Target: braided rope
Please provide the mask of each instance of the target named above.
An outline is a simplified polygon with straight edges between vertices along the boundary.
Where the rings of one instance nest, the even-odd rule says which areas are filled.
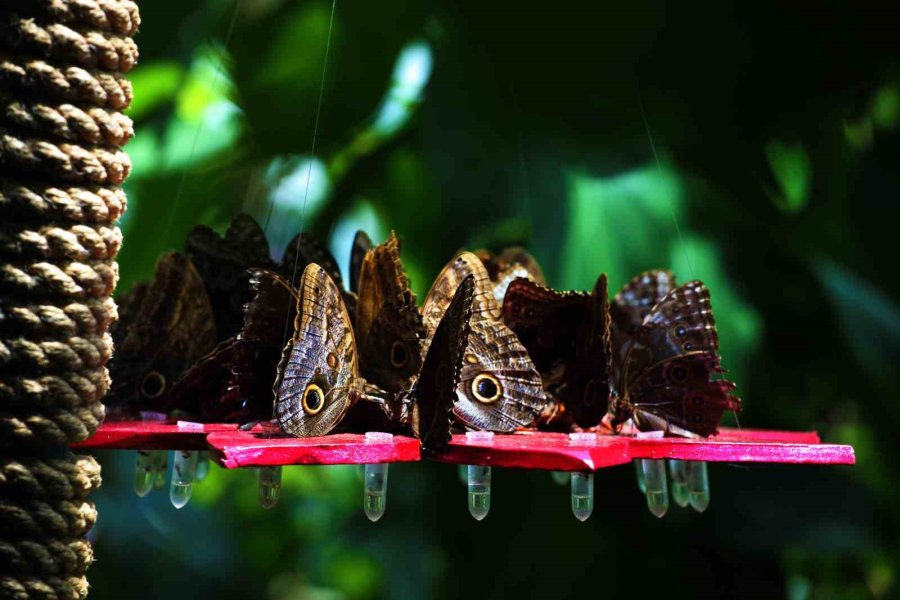
[[[4,458],[0,459],[0,495],[20,497],[53,497],[71,500],[83,499],[100,486],[100,466],[92,456],[73,455],[62,458],[39,459],[34,457]]]
[[[119,277],[115,258],[123,239],[115,223],[127,205],[120,187],[132,167],[127,155],[119,149],[134,135],[131,120],[120,112],[131,102],[132,87],[122,74],[133,68],[139,55],[131,38],[140,24],[137,6],[132,0],[3,0],[0,10],[0,242],[0,598],[84,599],[89,589],[83,574],[94,557],[84,534],[96,523],[96,507],[86,498],[100,483],[100,467],[92,457],[75,457],[66,447],[92,435],[104,418],[103,397],[111,385],[105,365],[113,350],[108,328],[118,316],[110,296]]]
[[[4,298],[0,300],[0,335],[26,335],[32,338],[49,339],[66,339],[76,336],[87,336],[101,334],[107,330],[117,317],[116,304],[109,298],[90,299],[83,303],[73,302],[59,306],[48,303],[35,304],[31,303],[19,304],[15,299]]]
[[[0,375],[0,409],[17,410],[23,407],[47,409],[57,406],[68,409],[76,409],[84,407],[93,407],[99,404],[102,409],[100,401],[109,389],[110,382],[108,372],[104,367],[80,372],[68,372],[60,374],[46,374],[35,377],[23,376],[18,374]]]
[[[75,371],[103,367],[112,355],[112,338],[108,333],[101,336],[81,337],[72,337],[64,341],[50,340],[36,341],[20,338],[5,342],[0,339],[0,371],[23,373],[69,371]]]
[[[38,219],[55,222],[62,221],[111,224],[122,216],[126,207],[126,200],[124,192],[118,188],[57,187],[45,184],[34,184],[27,186],[0,177],[0,210],[11,217],[18,217],[25,221]]]
[[[46,501],[29,499],[19,500],[0,498],[0,526],[4,531],[7,540],[22,539],[41,539],[45,537],[56,537],[60,539],[68,539],[84,535],[96,522],[97,512],[93,503],[88,500],[58,500]]]
[[[117,33],[122,35],[131,36],[135,34],[140,24],[140,18],[137,4],[130,0],[47,0],[43,2],[37,2],[33,0],[7,0],[10,9],[25,15],[37,18],[41,20],[63,23],[73,27],[84,27]]]
[[[119,250],[122,239],[121,231],[116,227],[77,225],[66,227],[51,225],[35,228],[29,226],[11,224],[0,226],[0,256],[5,254],[15,257],[50,259],[100,260],[114,258]]]
[[[62,576],[81,573],[93,562],[93,554],[91,546],[86,540],[76,538],[66,542],[55,540],[18,540],[10,542],[0,540],[0,571],[41,575]]]
[[[0,577],[0,598],[14,600],[80,600],[86,597],[88,592],[88,584],[85,577],[69,577],[63,580],[55,577],[36,578],[32,577],[15,578],[11,577]]]
[[[51,101],[70,102],[119,110],[125,109],[130,103],[132,96],[132,89],[129,81],[113,73],[91,71],[76,66],[58,67],[41,60],[30,60],[18,62],[0,52],[0,88]]]
[[[8,263],[0,264],[0,291],[8,290],[9,294],[37,297],[67,296],[79,299],[107,296],[111,294],[118,280],[118,264],[113,261],[99,261],[90,263],[72,262],[59,265],[48,262],[39,262],[21,265],[16,265]]]
[[[24,139],[9,131],[0,130],[0,168],[15,173],[27,172],[36,177],[42,177],[83,184],[120,185],[130,172],[131,164],[127,154],[119,150],[111,150],[101,147],[85,147],[75,144],[63,143],[57,144],[41,139]]]
[[[23,102],[16,100],[5,99],[0,101],[0,123],[34,134],[37,133],[47,135],[67,141],[99,145],[122,146],[133,137],[133,125],[131,119],[119,112],[111,112],[103,108],[93,107],[81,108],[72,104],[55,105]]]
[[[100,31],[88,31],[81,33],[61,23],[52,23],[45,26],[30,19],[11,14],[0,27],[0,44],[9,50],[36,55],[42,58],[76,64],[88,68],[97,68],[122,72],[130,71],[135,65],[138,57],[137,46],[130,37],[122,37],[112,33]]]

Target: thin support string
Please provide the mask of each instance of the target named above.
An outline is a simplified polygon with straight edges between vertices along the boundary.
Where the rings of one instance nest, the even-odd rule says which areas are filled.
[[[307,176],[305,186],[304,195],[299,217],[300,225],[299,232],[303,231],[309,188],[319,126],[330,49],[336,4],[336,0],[333,0],[330,17],[319,93],[310,152],[308,162]],[[296,279],[300,253],[300,240],[298,239],[292,270],[292,275],[290,281],[292,287]],[[286,343],[291,320],[290,309],[292,299],[290,296],[286,308],[286,315],[283,336],[283,344]],[[269,213],[264,224],[267,226],[272,212],[274,201],[270,205]],[[275,416],[275,406],[273,402],[273,420]],[[279,399],[276,394],[275,403]],[[298,308],[300,307],[298,298]]]
[[[206,121],[205,116],[201,116],[194,135],[187,161],[181,171],[181,179],[178,183],[178,188],[175,192],[175,197],[169,209],[169,214],[163,234],[160,238],[160,244],[165,245],[175,221],[175,210],[184,190],[184,186],[187,181],[188,172],[191,162],[194,158],[194,153],[197,149],[197,142],[200,138],[200,134]],[[228,52],[228,46],[231,42],[231,38],[234,34],[234,28],[243,0],[238,0],[234,4],[234,10],[231,14],[231,19],[228,23],[228,29],[225,33],[225,40],[222,46],[223,54]],[[216,71],[210,79],[209,88],[214,89],[222,74],[223,67],[221,59],[216,65]]]
[[[159,242],[162,249],[174,224],[174,216],[184,190],[192,159],[195,153],[196,147],[205,122],[205,116],[202,116],[193,137],[188,157],[182,172],[178,187],[168,215],[167,223]],[[237,0],[232,14],[223,44],[223,54],[227,53],[228,47],[232,38],[238,14],[243,0]],[[214,89],[224,69],[224,61],[221,56],[217,62],[216,69],[210,81],[209,88]]]
[[[643,121],[653,155],[656,162],[658,172],[662,176],[662,168],[648,122],[643,104],[640,97],[640,93],[638,91],[638,101],[642,116]],[[682,234],[672,203],[670,201],[669,208],[678,237],[682,246],[691,275],[691,279],[696,279],[690,258],[689,253]],[[736,425],[740,431],[741,427],[737,412],[738,411],[732,410]]]
[[[644,107],[638,91],[638,101],[643,121],[648,138],[650,147],[655,160],[659,175],[662,176],[663,172],[660,161],[651,132]],[[692,279],[696,278],[695,277],[694,271],[679,223],[672,202],[669,202],[669,209],[679,241],[682,246]]]

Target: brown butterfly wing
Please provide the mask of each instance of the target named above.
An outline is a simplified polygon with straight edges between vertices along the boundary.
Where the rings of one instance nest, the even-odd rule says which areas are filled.
[[[362,375],[369,381],[388,391],[397,392],[404,388],[409,379],[419,372],[422,362],[422,346],[425,335],[423,320],[401,262],[399,241],[392,232],[388,240],[368,252],[361,267],[356,312],[356,323]]]
[[[571,419],[578,427],[587,428],[599,425],[608,408],[610,394],[611,340],[608,287],[607,277],[603,273],[598,279],[590,299],[589,311],[587,317],[577,333],[577,343],[575,359],[566,370],[566,388],[565,405]]]
[[[267,268],[274,266],[270,258],[268,244],[264,233],[253,218],[243,213],[234,218],[224,236],[220,236],[208,226],[198,226],[189,232],[186,245],[186,253],[195,265],[207,289],[215,313],[219,339],[223,340],[235,334],[240,330],[243,319],[243,306],[250,298],[248,269],[252,267]]]
[[[473,279],[470,275],[460,285],[449,307],[436,330],[416,385],[412,416],[413,433],[421,440],[423,450],[430,455],[445,450],[451,438],[452,411],[470,333],[475,288]]]
[[[461,282],[470,275],[474,277],[475,290],[473,302],[476,318],[483,314],[495,318],[499,317],[499,308],[493,297],[490,279],[483,263],[473,254],[469,252],[462,252],[447,264],[436,278],[424,300],[422,311],[423,320],[428,338],[430,338],[450,304]]]
[[[286,433],[300,437],[325,435],[335,427],[360,396],[361,381],[358,374],[357,351],[349,316],[337,285],[322,267],[316,264],[311,264],[305,268],[300,282],[299,299],[292,337],[284,348],[274,388],[277,420]],[[314,399],[315,413],[305,405],[306,393],[317,388],[320,397]]]
[[[546,378],[553,369],[574,359],[578,332],[587,318],[591,296],[581,292],[560,292],[543,286],[525,278],[518,278],[511,283],[504,297],[502,311],[504,323],[511,328],[525,348],[539,371]]]
[[[359,279],[363,261],[367,252],[373,248],[373,243],[370,237],[364,231],[360,230],[355,234],[351,250],[349,274],[350,278],[349,289],[355,293],[359,294]]]
[[[622,372],[618,383],[621,397],[611,407],[622,421],[622,409],[633,414],[636,425],[646,427],[657,426],[664,422],[699,435],[709,435],[714,432],[723,412],[728,409],[739,410],[740,401],[729,393],[735,386],[730,382],[712,377],[722,372],[718,355],[718,339],[708,291],[700,281],[693,281],[678,287],[666,294],[652,310],[636,333],[626,352]]]
[[[507,432],[533,425],[546,403],[540,376],[524,347],[513,332],[500,321],[481,318],[473,311],[471,330],[460,381],[457,387],[457,401],[454,407],[454,413],[458,420],[468,428]],[[491,385],[499,387],[499,393],[491,394]],[[487,391],[479,391],[479,385],[488,386]],[[489,402],[483,398],[493,398]]]
[[[316,237],[308,232],[300,232],[289,242],[282,259],[281,269],[284,274],[292,279],[300,278],[308,264],[316,264],[327,273],[339,290],[343,290],[343,282],[337,262],[324,243]],[[300,286],[295,284],[295,288]]]
[[[714,375],[722,372],[716,355],[702,351],[669,358],[658,364],[636,381],[629,396],[636,399],[633,414],[634,424],[641,430],[662,430],[681,435],[691,435],[710,436],[716,432],[724,410],[740,410],[740,399],[731,393],[736,387],[734,383],[723,379],[712,379]]]
[[[617,382],[621,375],[621,368],[629,345],[644,319],[658,302],[676,286],[675,276],[672,272],[665,270],[651,270],[640,274],[631,279],[615,297],[610,307],[612,360],[612,381]]]
[[[199,274],[188,257],[175,253],[167,253],[158,261],[154,278],[130,304],[126,316],[121,325],[123,333],[110,367],[113,382],[107,403],[114,408],[129,412],[148,410],[166,412],[172,409],[170,398],[171,386],[184,371],[215,347],[217,339],[216,327],[212,307]]]

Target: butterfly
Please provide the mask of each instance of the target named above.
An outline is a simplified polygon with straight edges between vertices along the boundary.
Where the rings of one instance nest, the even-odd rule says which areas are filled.
[[[270,257],[268,243],[264,232],[252,217],[244,213],[234,217],[223,237],[207,226],[197,226],[188,233],[185,252],[197,268],[207,289],[215,315],[219,341],[224,340],[238,332],[243,322],[243,306],[249,299],[249,281],[248,268],[273,268],[274,264]]]
[[[120,300],[126,309],[115,327],[116,353],[109,366],[113,383],[107,402],[113,412],[133,413],[142,410],[167,412],[174,408],[170,395],[172,385],[179,376],[198,359],[215,347],[217,340],[217,331],[213,309],[199,273],[187,256],[172,252],[163,255],[157,263],[154,279],[148,284],[140,284]]]
[[[358,294],[359,290],[359,279],[363,261],[366,253],[372,249],[374,245],[370,237],[363,230],[358,230],[355,234],[351,249],[349,271],[350,281],[349,285],[350,291]]]
[[[410,378],[419,373],[422,361],[422,346],[425,335],[425,327],[409,282],[400,259],[400,242],[392,231],[387,241],[367,251],[360,266],[359,273],[355,328],[359,350],[361,373],[369,381],[390,392],[399,392]]]
[[[288,323],[285,315],[293,313],[296,297],[288,281],[275,272],[262,269],[250,269],[251,300],[244,306],[244,317],[241,331],[218,345],[214,350],[197,361],[174,385],[172,395],[177,405],[201,422],[230,422],[247,423],[270,419],[273,413],[271,385],[275,378]]]
[[[593,293],[557,291],[523,278],[516,279],[510,285],[504,298],[503,321],[514,331],[527,350],[541,374],[545,388],[555,400],[542,415],[538,427],[550,429],[590,428],[598,425],[606,413],[609,394],[610,362],[610,325],[607,278],[604,274],[598,278]]]
[[[502,249],[498,255],[484,249],[473,252],[484,264],[493,285],[494,298],[498,304],[502,304],[508,286],[517,278],[524,278],[532,281],[540,285],[546,286],[546,280],[542,270],[536,259],[522,247],[516,246],[510,246]]]
[[[718,354],[718,340],[708,289],[698,280],[670,289],[653,305],[648,304],[663,286],[675,281],[669,272],[656,272],[656,276],[645,274],[634,279],[615,297],[611,310],[618,341],[624,345],[614,355],[617,377],[614,381],[614,393],[609,405],[610,424],[617,432],[629,418],[639,430],[660,430],[689,437],[714,435],[724,410],[740,410],[741,400],[730,393],[736,388],[734,382],[715,377],[723,371]],[[640,323],[626,341],[622,342],[627,327],[633,327],[636,315],[643,315]]]
[[[471,275],[474,287],[471,332],[465,354],[465,361],[457,388],[457,398],[452,412],[461,425],[468,428],[507,432],[532,425],[547,403],[539,374],[526,351],[513,332],[501,320],[499,306],[494,297],[490,280],[485,266],[473,253],[463,252],[446,265],[434,282],[424,301],[422,314],[428,337],[432,336],[461,282]]]
[[[356,296],[354,292],[345,290],[339,267],[334,257],[325,245],[315,236],[307,232],[302,232],[293,237],[288,244],[284,253],[279,271],[292,282],[293,288],[297,287],[298,281],[307,265],[315,263],[319,265],[329,276],[337,286],[348,309],[352,321],[355,317]]]
[[[447,324],[424,360],[423,376],[398,393],[388,392],[370,384],[360,375],[355,336],[338,286],[322,267],[314,263],[306,267],[301,278],[293,334],[283,351],[274,388],[277,420],[283,431],[293,436],[304,437],[325,435],[339,425],[357,403],[378,405],[391,422],[399,426],[412,427],[421,435],[433,431],[429,440],[439,446],[447,440],[440,414],[448,414],[454,397],[445,391],[454,388],[462,366],[463,354],[453,350],[465,344],[459,339],[469,337],[465,327],[457,327],[449,331]],[[472,284],[466,283],[452,312],[448,311],[447,322],[457,323],[472,311]]]

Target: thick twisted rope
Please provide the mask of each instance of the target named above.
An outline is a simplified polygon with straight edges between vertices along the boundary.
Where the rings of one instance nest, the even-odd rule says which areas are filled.
[[[120,186],[130,171],[129,157],[119,149],[134,135],[131,121],[120,112],[131,103],[131,85],[123,75],[135,65],[139,53],[131,38],[140,23],[137,5],[130,0],[4,0],[0,5],[0,214],[0,412],[0,598],[82,599],[89,589],[84,573],[94,556],[84,536],[96,520],[96,508],[86,497],[100,484],[100,469],[94,458],[74,456],[67,447],[92,435],[104,418],[102,399],[111,385],[105,365],[113,351],[108,328],[118,315],[110,297],[119,276],[115,257],[123,240],[115,223],[127,205]]]

